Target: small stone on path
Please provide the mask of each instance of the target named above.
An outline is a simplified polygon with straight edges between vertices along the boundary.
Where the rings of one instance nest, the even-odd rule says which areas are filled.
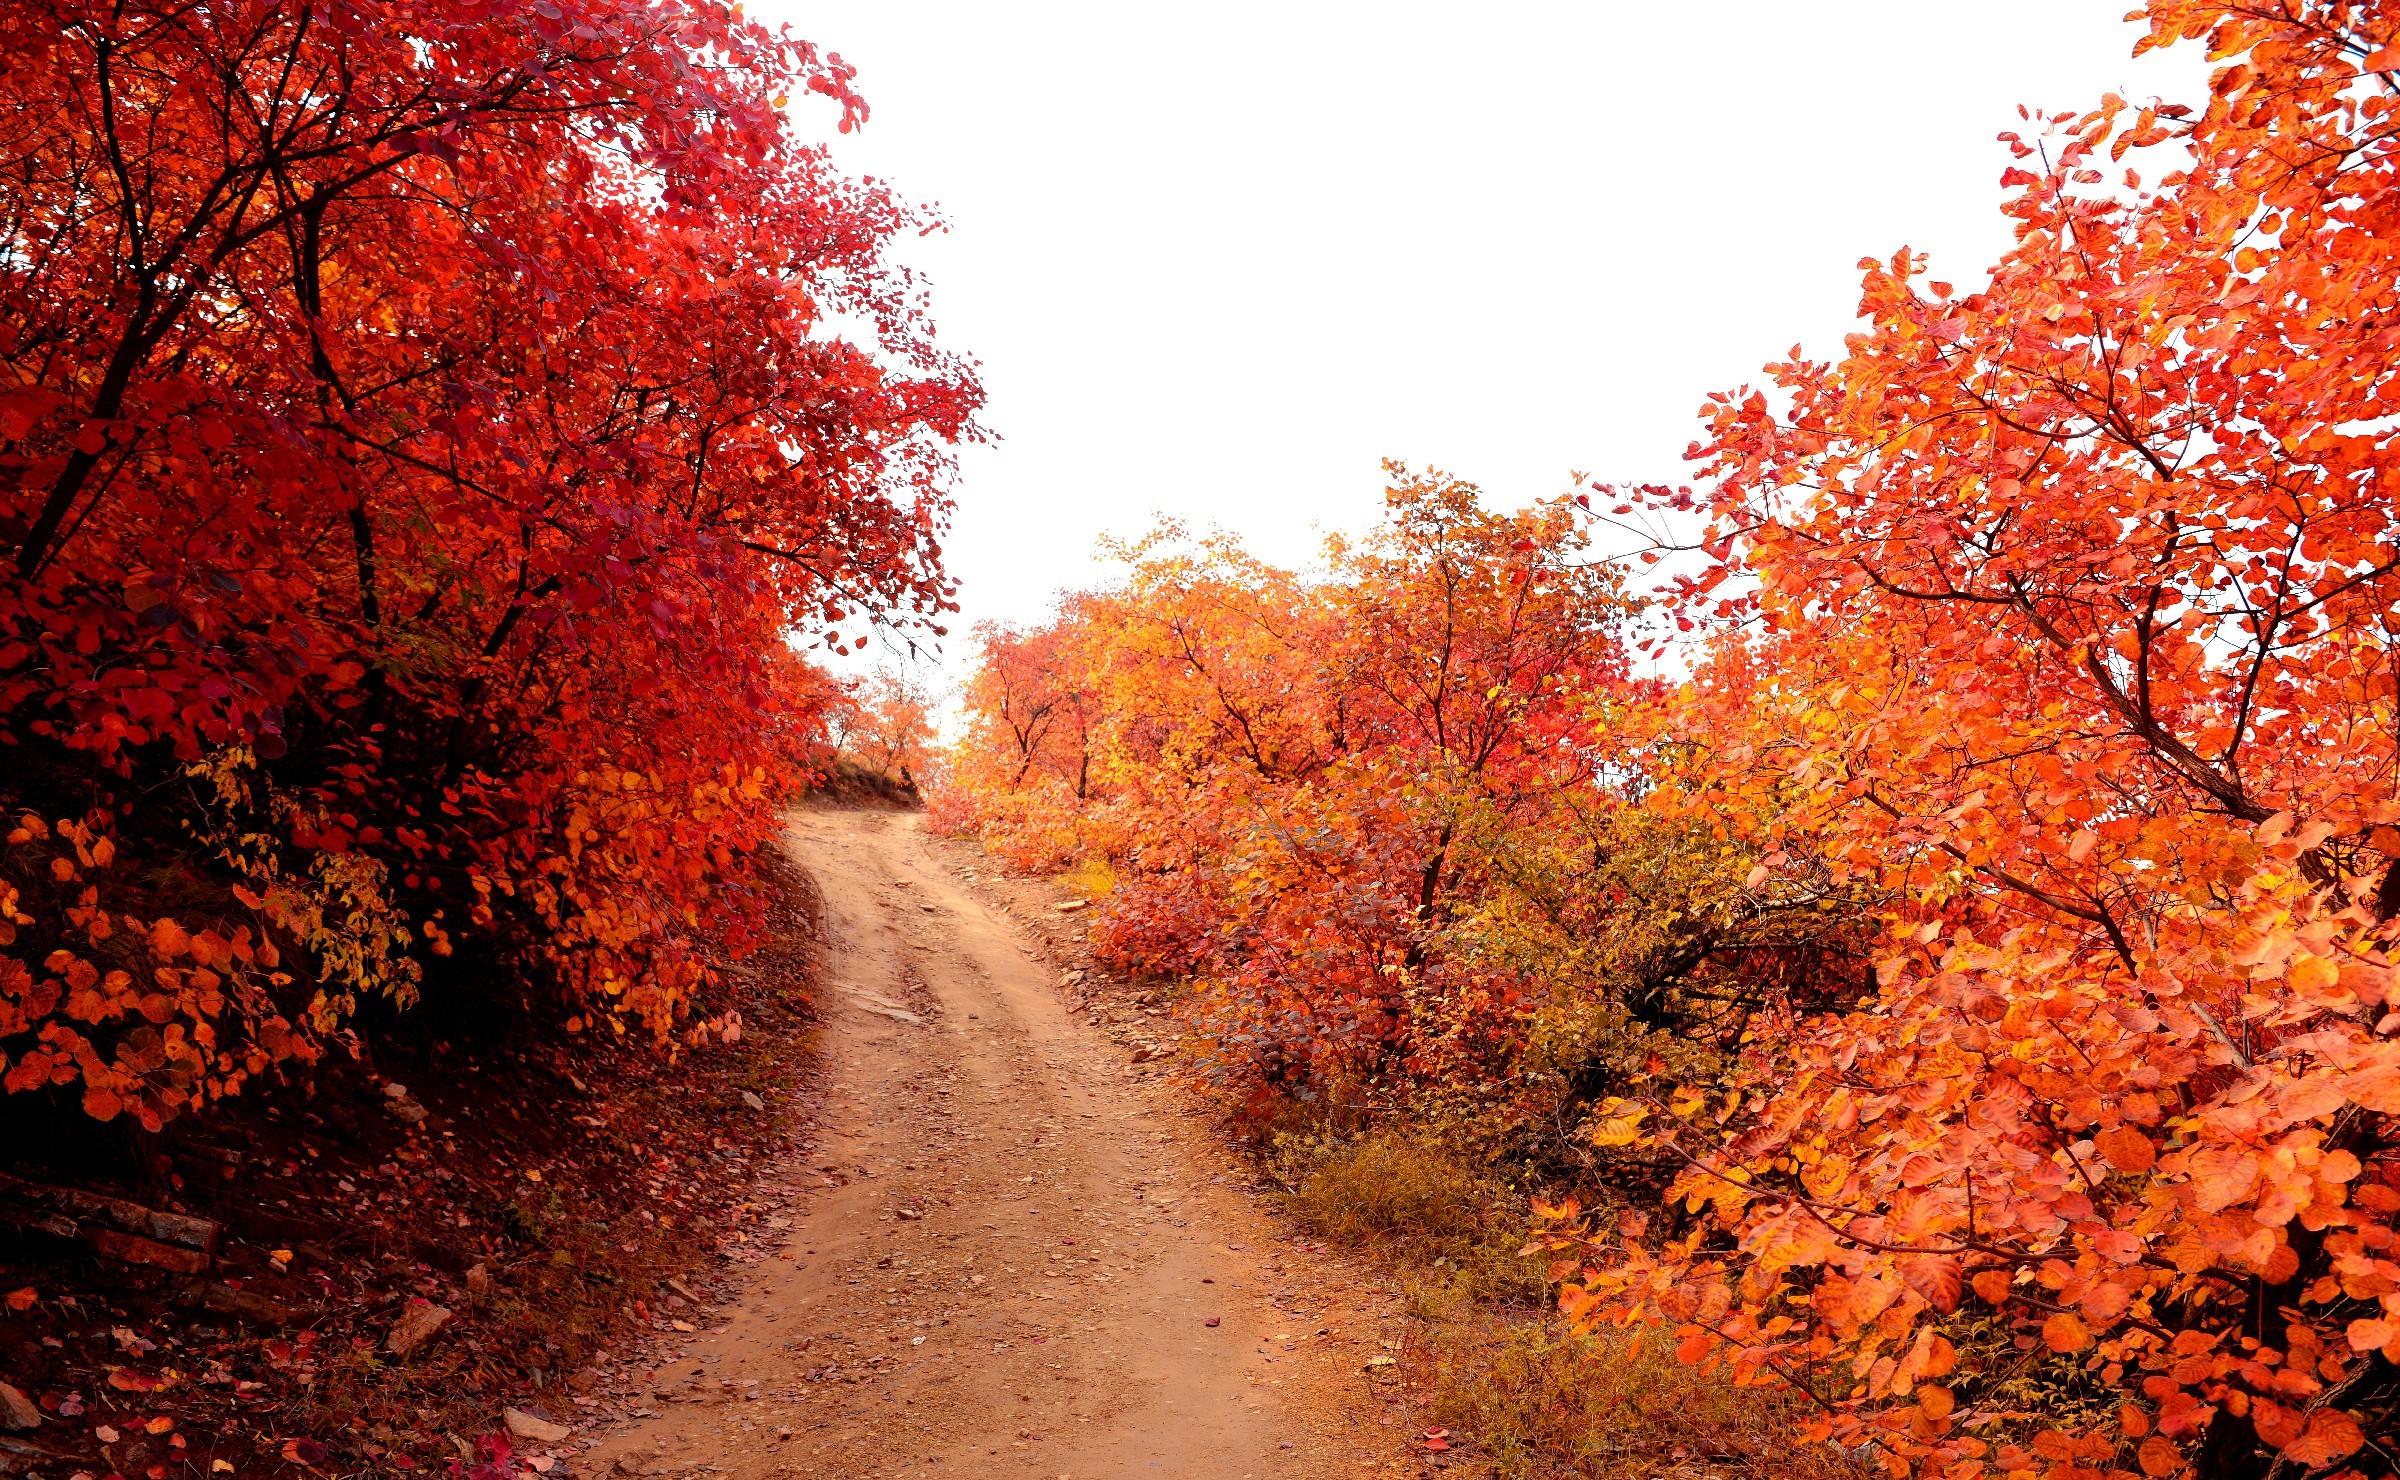
[[[516,1437],[542,1443],[555,1444],[573,1437],[572,1427],[546,1420],[534,1414],[513,1407],[503,1408],[503,1421],[508,1431]]]

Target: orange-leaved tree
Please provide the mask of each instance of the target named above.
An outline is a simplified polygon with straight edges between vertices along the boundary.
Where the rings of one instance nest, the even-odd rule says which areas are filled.
[[[1759,616],[1749,653],[1773,682],[1688,692],[1678,725],[1711,743],[1713,766],[1673,803],[1751,840],[1760,892],[1802,873],[1834,877],[1883,898],[1876,990],[1857,1010],[1800,1018],[1717,1077],[1626,1097],[1594,1132],[1676,1158],[1670,1218],[1582,1234],[1566,1305],[1583,1320],[1666,1320],[1689,1357],[1804,1386],[1822,1405],[1820,1433],[1877,1445],[1893,1473],[2259,1477],[2349,1467],[2382,1474],[2400,1388],[2400,1164],[2400,1015],[2389,997],[2400,884],[2393,647],[2400,588],[2392,334],[2400,17],[2382,5],[2151,3],[2149,46],[2203,37],[2219,65],[2202,107],[2104,105],[2012,142],[2015,243],[1982,287],[1961,293],[1907,251],[1865,265],[1864,328],[1839,360],[1771,366],[1775,390],[1715,397],[1701,447],[1710,570],[1687,586],[1688,615]]]
[[[883,779],[914,791],[926,766],[935,735],[934,696],[922,676],[900,667],[886,666],[848,684],[828,720],[831,757],[837,764],[845,760]]]
[[[1223,538],[1192,540],[1173,528],[1126,548],[1123,584],[1075,596],[1037,633],[987,632],[983,664],[967,689],[969,731],[946,767],[939,814],[1026,864],[1086,863],[1108,887],[1094,937],[1104,952],[1141,971],[1192,977],[1215,1074],[1243,1093],[1389,1098],[1407,1085],[1443,1082],[1475,1093],[1509,1083],[1548,985],[1495,949],[1494,899],[1512,892],[1530,840],[1574,825],[1615,748],[1604,716],[1628,689],[1621,633],[1629,609],[1615,574],[1589,559],[1577,514],[1564,500],[1502,515],[1454,479],[1396,469],[1385,520],[1360,542],[1335,541],[1321,579],[1268,567]]]

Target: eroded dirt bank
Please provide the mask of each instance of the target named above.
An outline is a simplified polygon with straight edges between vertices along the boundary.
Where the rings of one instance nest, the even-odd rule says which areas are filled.
[[[761,1185],[771,1238],[723,1305],[685,1312],[695,1329],[660,1351],[593,1457],[620,1472],[814,1476],[1016,1474],[1103,1480],[1117,1476],[1311,1476],[1415,1469],[1396,1402],[1364,1369],[1399,1336],[1393,1303],[1364,1271],[1299,1247],[1244,1187],[1245,1172],[1163,1085],[1133,1069],[1126,1051],[1071,1015],[1021,919],[1046,903],[963,875],[961,852],[927,839],[910,814],[815,810],[794,817],[791,848],[820,883],[827,903],[826,1086],[815,1149]]]

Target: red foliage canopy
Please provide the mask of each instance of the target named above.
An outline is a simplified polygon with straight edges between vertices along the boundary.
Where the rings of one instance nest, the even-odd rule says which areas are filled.
[[[918,289],[886,247],[924,222],[880,187],[844,179],[786,116],[795,95],[822,94],[847,130],[866,116],[846,65],[711,2],[91,4],[9,0],[0,19],[0,469],[0,736],[17,759],[0,798],[73,825],[162,843],[195,826],[244,892],[180,906],[310,949],[320,1030],[361,985],[405,990],[418,952],[460,931],[566,985],[580,1014],[668,1027],[707,968],[698,945],[806,753],[823,689],[783,637],[860,618],[938,619],[950,596],[938,562],[951,444],[978,435],[973,367],[937,349]],[[110,912],[108,865],[23,856],[8,879],[43,951],[0,982],[0,1047],[16,1042],[11,1087],[82,1075],[132,1096],[158,1080],[148,1050],[115,1060],[86,1030],[132,1012],[203,1035],[227,1009],[186,982],[144,1008],[160,959],[102,943],[63,911]],[[123,1010],[46,1006],[70,972],[143,982]],[[222,1082],[240,1063],[217,1041],[196,1077]]]

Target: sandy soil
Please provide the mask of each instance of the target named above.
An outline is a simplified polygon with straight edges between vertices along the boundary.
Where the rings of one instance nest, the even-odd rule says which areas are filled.
[[[1262,1206],[1245,1169],[1174,1087],[1062,1001],[1060,963],[1045,958],[1065,894],[990,878],[968,851],[927,838],[912,814],[817,810],[795,816],[791,845],[824,890],[828,928],[826,1085],[814,1149],[761,1186],[766,1242],[721,1305],[684,1311],[695,1328],[645,1366],[628,1423],[609,1432],[591,1457],[623,1474],[716,1472],[737,1476],[1289,1477],[1415,1472],[1400,1405],[1367,1365],[1398,1343],[1399,1315],[1372,1273],[1302,1244]]]

